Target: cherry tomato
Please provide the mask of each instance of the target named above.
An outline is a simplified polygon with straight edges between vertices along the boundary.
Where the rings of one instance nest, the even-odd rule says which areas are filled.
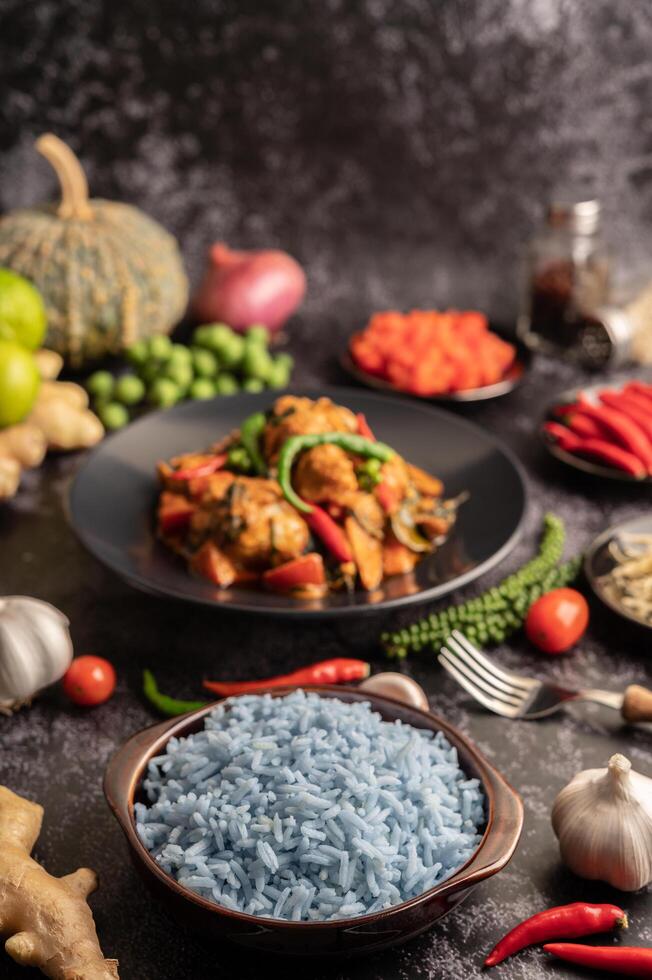
[[[561,588],[549,592],[533,603],[528,612],[525,623],[525,630],[529,640],[542,651],[555,655],[570,649],[583,635],[587,627],[589,619],[589,609],[585,598],[576,590],[568,588]]]
[[[82,706],[94,706],[105,702],[112,696],[116,685],[116,675],[113,666],[106,660],[100,657],[92,655],[84,655],[74,659],[63,678],[63,688],[66,695],[76,704]]]

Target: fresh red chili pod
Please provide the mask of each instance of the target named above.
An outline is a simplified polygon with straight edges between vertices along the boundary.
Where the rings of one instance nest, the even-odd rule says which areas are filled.
[[[642,461],[647,471],[652,471],[652,445],[644,432],[638,424],[618,410],[603,405],[595,406],[582,397],[577,412],[593,419],[604,427],[615,441]]]
[[[551,939],[571,939],[611,930],[617,927],[627,928],[627,914],[617,906],[609,904],[591,904],[578,902],[562,906],[554,907],[536,914],[516,926],[496,945],[485,960],[485,966],[490,967],[496,965],[515,953],[532,945],[544,942]]]
[[[587,438],[581,438],[565,427],[555,422],[546,422],[543,428],[563,450],[574,455],[585,455],[596,459],[639,479],[646,475],[647,469],[639,458],[626,450],[603,439]]]
[[[604,438],[604,431],[595,420],[577,413],[573,413],[566,417],[567,424],[571,431],[577,435],[584,438]]]
[[[335,658],[330,660],[322,661],[286,674],[260,680],[236,682],[220,682],[205,680],[202,686],[223,697],[233,696],[263,687],[273,688],[291,686],[348,683],[352,681],[363,680],[369,676],[370,666],[367,662],[355,659]]]
[[[648,948],[611,946],[607,947],[600,947],[567,943],[544,944],[544,951],[553,955],[567,962],[604,971],[611,972],[620,976],[645,978],[652,979],[652,949]]]
[[[606,405],[616,408],[637,423],[644,432],[652,445],[652,403],[649,408],[642,407],[637,398],[633,395],[624,395],[619,393],[608,391],[602,391],[599,397]]]

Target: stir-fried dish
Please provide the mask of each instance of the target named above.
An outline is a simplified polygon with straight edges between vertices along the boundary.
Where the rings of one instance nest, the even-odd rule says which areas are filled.
[[[442,481],[404,460],[395,450],[375,439],[364,417],[323,397],[315,401],[304,397],[281,396],[267,413],[258,412],[243,421],[240,429],[206,451],[183,454],[157,466],[162,487],[157,510],[158,533],[166,545],[185,559],[193,571],[225,589],[235,583],[260,582],[268,589],[316,598],[330,590],[353,589],[358,582],[366,591],[374,591],[386,577],[411,571],[419,560],[439,547],[452,529],[459,500],[444,500]]]

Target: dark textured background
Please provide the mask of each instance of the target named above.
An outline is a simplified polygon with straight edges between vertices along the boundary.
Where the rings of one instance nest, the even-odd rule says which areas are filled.
[[[290,334],[300,382],[340,379],[335,360],[338,342],[372,309],[390,305],[477,305],[508,321],[516,308],[518,262],[554,183],[589,179],[606,199],[609,233],[632,265],[649,262],[652,200],[652,10],[646,0],[623,2],[542,0],[312,2],[99,4],[97,0],[0,1],[0,208],[51,196],[54,180],[32,151],[33,138],[47,128],[70,140],[85,162],[94,193],[139,203],[178,234],[195,280],[206,243],[220,236],[235,245],[283,245],[307,264],[310,297]],[[648,895],[628,897],[576,880],[559,866],[548,813],[555,793],[579,768],[603,765],[616,748],[628,753],[636,768],[652,773],[649,733],[624,731],[608,710],[587,708],[535,725],[513,724],[477,711],[427,657],[409,666],[430,692],[432,706],[468,732],[523,793],[527,816],[522,846],[506,873],[478,889],[454,916],[406,948],[351,963],[280,964],[205,944],[173,929],[137,880],[101,793],[101,771],[115,744],[153,718],[138,696],[141,666],[155,666],[163,687],[196,697],[196,678],[209,673],[258,676],[332,654],[366,655],[381,669],[376,634],[399,618],[302,628],[215,613],[141,596],[117,581],[82,552],[65,522],[65,491],[79,460],[69,457],[28,476],[16,502],[0,510],[0,588],[7,593],[30,593],[51,600],[70,616],[77,650],[108,655],[119,669],[118,693],[108,705],[89,713],[72,709],[54,690],[13,720],[0,719],[0,780],[45,804],[47,817],[36,855],[58,874],[85,862],[100,871],[102,886],[92,902],[106,954],[119,956],[126,980],[220,976],[256,980],[262,973],[319,980],[459,980],[480,975],[481,954],[508,925],[546,905],[582,898],[622,900],[634,917],[629,941],[652,943]],[[465,413],[507,439],[529,472],[531,503],[525,538],[503,572],[531,554],[543,511],[552,507],[566,519],[575,551],[606,526],[649,507],[649,490],[599,485],[544,459],[532,426],[551,391],[577,380],[571,368],[541,360],[518,395]],[[498,654],[505,663],[532,672],[549,673],[566,683],[620,687],[633,680],[650,683],[649,637],[594,605],[590,634],[574,656],[544,662],[519,642]],[[581,974],[544,965],[536,950],[509,962],[495,976],[516,980]],[[0,977],[28,976],[0,958]]]

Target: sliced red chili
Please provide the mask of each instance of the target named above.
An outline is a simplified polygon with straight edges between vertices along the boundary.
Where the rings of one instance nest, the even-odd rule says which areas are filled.
[[[188,467],[173,471],[170,475],[170,479],[179,480],[186,480],[209,476],[222,468],[225,464],[228,458],[227,454],[219,454],[205,462],[193,467]]]
[[[344,531],[325,510],[314,504],[312,511],[305,515],[305,519],[313,533],[321,540],[331,554],[340,562],[347,562],[352,560],[352,552]]]
[[[365,413],[357,413],[356,417],[358,434],[372,441],[375,441],[375,436],[368,423],[364,414]]]

